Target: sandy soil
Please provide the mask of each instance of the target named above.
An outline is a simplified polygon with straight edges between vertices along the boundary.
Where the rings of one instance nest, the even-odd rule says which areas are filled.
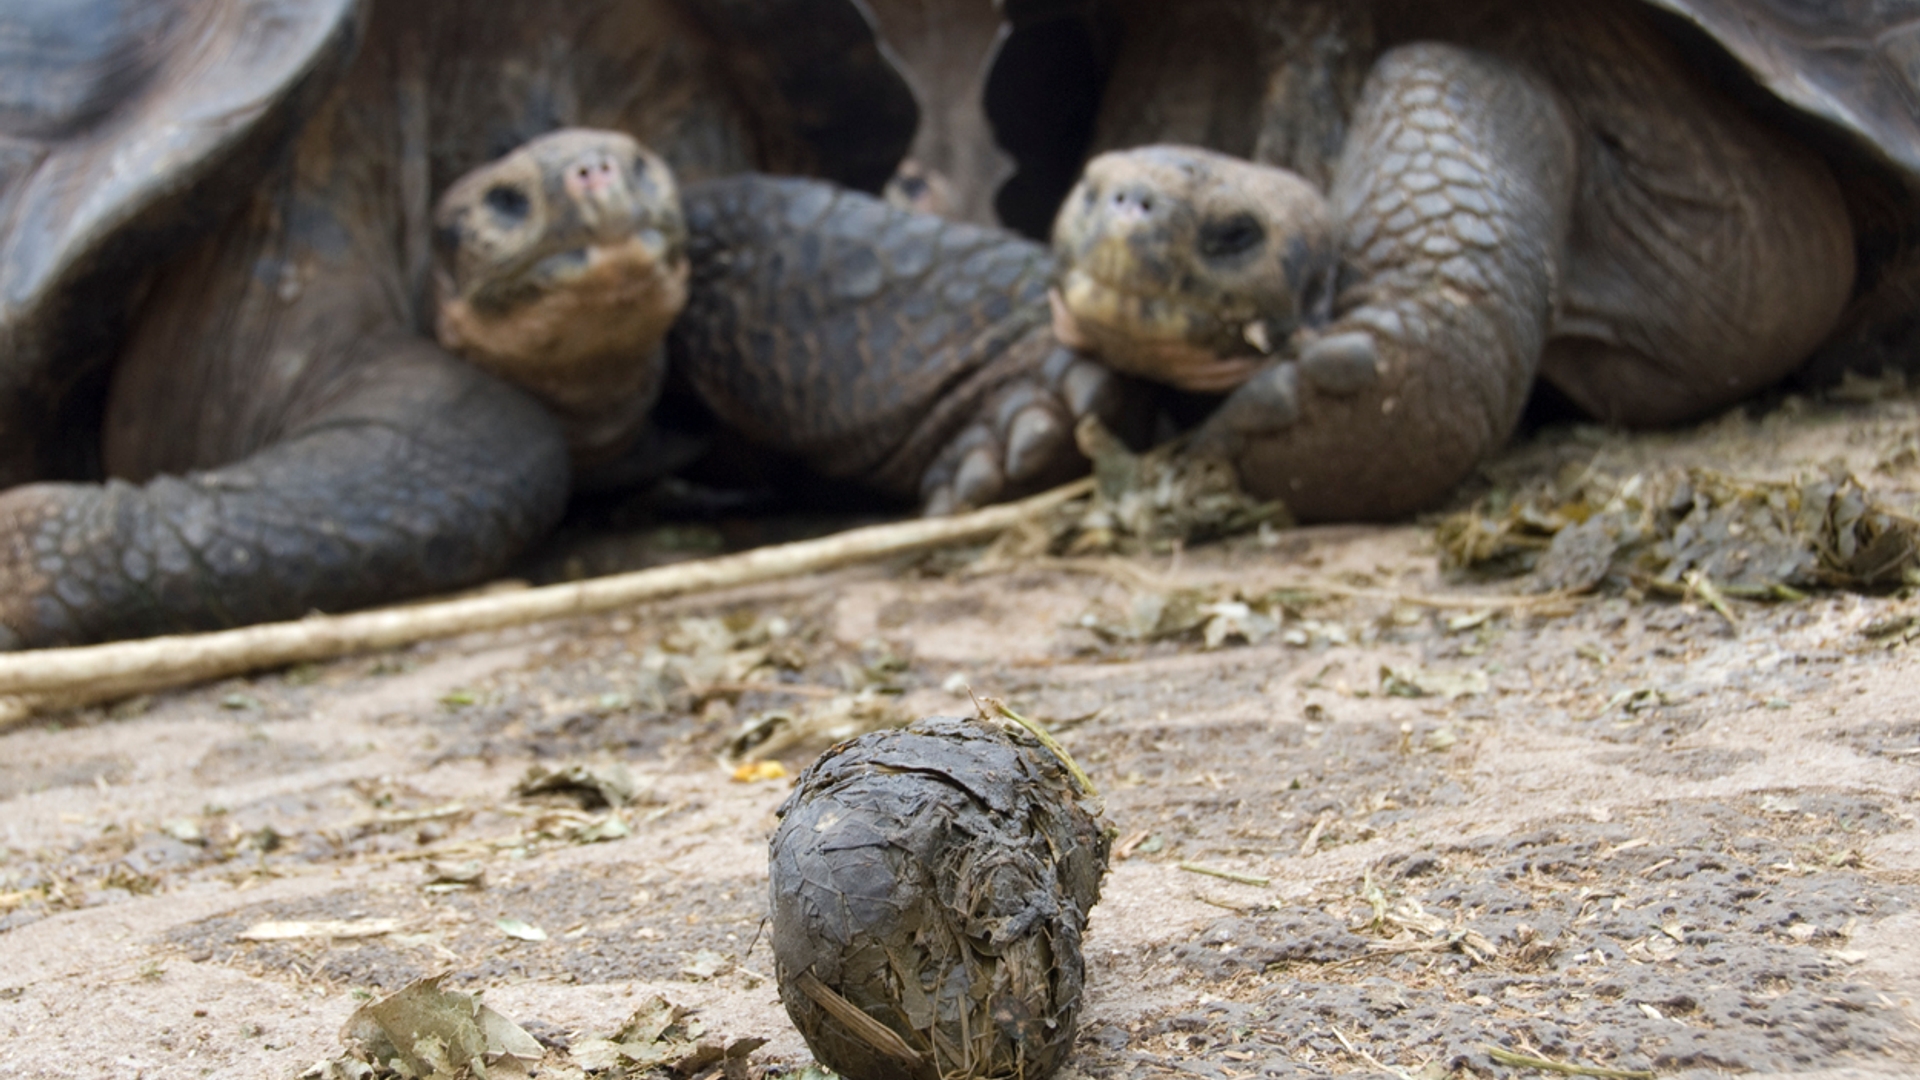
[[[11,1077],[288,1077],[339,1051],[340,1025],[361,1001],[439,971],[553,1044],[614,1027],[650,992],[696,1008],[710,1030],[771,1040],[753,1059],[770,1072],[808,1060],[765,975],[765,847],[785,782],[736,783],[718,758],[742,726],[768,713],[833,714],[837,692],[868,687],[867,711],[905,717],[968,711],[967,686],[1049,723],[1103,787],[1121,850],[1093,918],[1081,1039],[1069,1076],[1530,1075],[1492,1060],[1487,1047],[1670,1075],[1912,1076],[1920,1058],[1920,653],[1864,629],[1920,609],[1914,597],[1827,594],[1791,604],[1734,603],[1737,627],[1708,607],[1607,593],[1563,603],[1511,603],[1515,586],[1452,581],[1438,567],[1428,527],[1308,529],[1157,558],[992,568],[950,555],[304,668],[34,722],[0,735],[0,1071]],[[1689,459],[1772,473],[1840,457],[1881,491],[1920,489],[1914,398],[1847,406],[1792,404],[1758,420],[1738,414],[1687,434],[1633,439],[1566,431],[1519,448],[1489,472],[1493,482],[1596,459],[1610,469]],[[1346,595],[1286,592],[1276,632],[1258,642],[1133,641],[1111,631],[1181,589],[1213,601],[1258,600],[1303,583],[1342,586]],[[529,765],[625,762],[646,790],[617,816],[513,796]],[[262,922],[339,920],[367,935],[243,941]],[[431,868],[479,862],[479,887],[453,888]],[[781,752],[794,772],[824,744],[817,734]]]

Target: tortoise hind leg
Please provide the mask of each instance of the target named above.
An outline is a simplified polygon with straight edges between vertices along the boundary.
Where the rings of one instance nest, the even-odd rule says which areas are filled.
[[[1331,201],[1343,232],[1343,287],[1332,322],[1303,343],[1297,360],[1278,364],[1237,389],[1204,425],[1198,441],[1234,459],[1249,489],[1285,500],[1303,520],[1392,518],[1422,508],[1442,496],[1508,436],[1516,422],[1546,339],[1577,175],[1576,144],[1569,120],[1553,91],[1537,78],[1493,56],[1445,44],[1401,46],[1384,55],[1370,74],[1333,179]]]
[[[343,378],[325,407],[312,412],[283,439],[231,465],[133,484],[36,483],[0,493],[0,647],[34,647],[225,627],[390,601],[482,581],[556,521],[564,505],[568,468],[564,441],[551,418],[524,396],[415,337],[398,332],[369,346],[379,355]]]

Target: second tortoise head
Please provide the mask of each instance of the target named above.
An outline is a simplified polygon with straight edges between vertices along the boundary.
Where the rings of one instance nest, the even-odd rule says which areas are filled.
[[[1089,163],[1056,219],[1052,241],[1062,264],[1054,299],[1056,330],[1065,343],[1097,354],[1117,369],[1195,391],[1224,391],[1251,376],[1297,329],[1327,320],[1337,259],[1333,214],[1321,194],[1297,174],[1193,147],[1158,145],[1100,155]]]

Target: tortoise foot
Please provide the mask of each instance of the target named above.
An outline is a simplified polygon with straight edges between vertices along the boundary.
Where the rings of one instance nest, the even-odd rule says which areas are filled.
[[[922,477],[922,500],[925,514],[942,515],[1041,490],[1085,472],[1088,463],[1074,443],[1073,430],[1082,417],[1095,416],[1115,431],[1133,435],[1143,429],[1145,397],[1138,383],[1095,361],[1065,349],[1055,349],[1038,371],[1011,379],[990,395],[972,420],[947,445]]]

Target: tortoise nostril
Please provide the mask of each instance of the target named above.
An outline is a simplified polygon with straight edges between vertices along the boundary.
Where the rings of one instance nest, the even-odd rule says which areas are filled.
[[[620,187],[619,164],[609,155],[602,153],[594,153],[577,160],[566,169],[566,180],[570,193],[579,198],[599,199],[607,196]]]
[[[1138,218],[1150,216],[1154,212],[1156,201],[1152,193],[1138,188],[1128,188],[1114,191],[1110,197],[1112,212],[1126,218]]]
[[[1251,213],[1238,213],[1227,217],[1208,220],[1200,226],[1196,245],[1202,257],[1211,260],[1227,259],[1244,255],[1260,247],[1266,240],[1266,229]]]

